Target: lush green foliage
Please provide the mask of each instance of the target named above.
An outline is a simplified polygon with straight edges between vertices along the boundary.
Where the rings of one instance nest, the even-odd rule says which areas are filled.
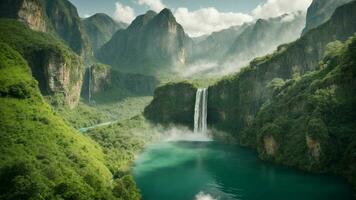
[[[133,124],[125,129],[118,125],[123,134],[123,138],[111,141],[120,142],[123,148],[111,149],[111,154],[104,145],[105,155],[99,145],[68,126],[44,101],[37,87],[37,82],[32,78],[30,68],[20,54],[4,43],[0,43],[0,115],[4,117],[0,118],[0,125],[2,130],[0,141],[0,177],[1,181],[0,188],[0,199],[7,199],[122,199],[141,199],[131,176],[127,173],[134,158],[132,152],[137,152],[143,148],[144,141],[131,137],[129,129],[141,126],[135,122],[128,122]],[[82,112],[70,117],[75,112],[63,107],[62,111],[74,124],[81,125],[88,119],[97,119],[105,114],[98,115],[96,109],[82,106],[77,109]],[[130,116],[137,112],[132,106],[128,114],[121,113],[123,118]],[[110,170],[115,172],[115,181],[112,182],[113,176]],[[108,132],[114,139],[116,132]],[[138,99],[137,102],[146,102],[150,99],[144,100]],[[33,48],[37,45],[35,41],[29,48]],[[81,121],[76,122],[77,115]],[[20,40],[13,45],[21,43]],[[126,107],[127,103],[120,105]],[[141,106],[141,113],[144,106]]]
[[[6,43],[20,53],[27,61],[31,68],[32,74],[37,80],[39,82],[39,86],[43,95],[49,95],[53,98],[51,102],[55,105],[68,105],[79,100],[78,87],[82,80],[83,68],[82,59],[78,56],[58,39],[58,38],[50,34],[37,32],[29,29],[22,23],[15,20],[7,19],[0,19],[0,42]],[[55,76],[62,73],[64,77],[68,73],[67,80],[57,80],[60,78]],[[51,87],[50,80],[52,77],[55,80]],[[66,96],[62,94],[66,92]],[[54,69],[49,69],[52,68],[57,67]]]
[[[130,171],[130,167],[135,157],[144,147],[146,143],[150,141],[154,138],[153,129],[148,122],[145,121],[144,117],[138,115],[138,116],[122,121],[113,124],[105,127],[101,127],[90,130],[85,134],[89,136],[96,141],[102,146],[107,159],[107,163],[109,168],[116,177],[120,177]]]
[[[59,53],[63,55],[68,59],[74,56],[71,50],[66,46],[59,40],[54,36],[46,33],[42,33],[34,31],[32,31],[28,28],[22,23],[15,20],[0,18],[0,41],[6,43],[19,52],[27,59],[27,56],[31,56],[32,53],[41,50],[51,50]]]
[[[130,119],[115,123],[106,127],[102,127],[89,130],[86,134],[101,145],[105,154],[106,162],[114,176],[115,180],[115,185],[114,192],[125,199],[140,199],[140,195],[130,174],[130,170],[134,160],[138,153],[142,151],[147,143],[157,139],[158,135],[154,134],[153,127],[145,121],[144,117],[140,116],[137,116]]]
[[[128,97],[121,101],[115,103],[99,104],[87,104],[81,101],[78,106],[74,109],[70,109],[65,107],[54,107],[55,111],[62,117],[67,120],[67,122],[77,129],[85,127],[90,127],[99,124],[111,121],[121,121],[129,119],[135,116],[143,113],[144,109],[151,101],[153,97]]]
[[[187,82],[182,82],[180,83],[170,83],[157,88],[155,91],[154,98],[150,105],[145,108],[144,114],[147,119],[154,123],[159,123],[167,125],[173,123],[185,125],[193,127],[194,123],[194,119],[193,118],[194,114],[195,96],[197,88],[191,84]]]
[[[356,166],[356,113],[356,35],[343,44],[339,42],[335,42],[329,45],[326,57],[320,65],[322,70],[310,73],[298,79],[288,80],[280,89],[275,92],[271,100],[265,104],[257,116],[253,125],[242,133],[240,138],[242,143],[257,147],[262,158],[274,160],[286,164],[309,170],[333,171],[342,174],[346,177],[356,186],[356,172],[354,166]],[[272,136],[277,143],[278,149],[274,155],[270,156],[266,154],[264,137]]]
[[[1,84],[0,111],[0,124],[1,128],[0,143],[0,181],[0,199],[84,199],[109,199],[114,198],[111,182],[112,176],[108,168],[104,165],[105,159],[100,147],[94,142],[78,133],[57,116],[43,100],[38,90],[37,83],[32,77],[26,62],[18,53],[2,42],[0,48],[0,80]]]

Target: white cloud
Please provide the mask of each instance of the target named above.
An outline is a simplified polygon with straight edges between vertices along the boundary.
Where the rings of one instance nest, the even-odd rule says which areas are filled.
[[[246,22],[252,21],[254,19],[249,15],[241,13],[225,12],[219,12],[215,7],[210,7],[208,8],[202,8],[198,10],[194,11],[190,11],[186,8],[178,8],[174,14],[178,22],[183,26],[185,30],[189,35],[194,37],[212,33],[212,32],[217,31],[231,27],[231,26],[240,25]]]
[[[114,5],[116,5],[116,9],[114,13],[114,18],[115,20],[120,22],[131,23],[135,17],[136,16],[135,13],[134,9],[129,6],[126,6],[118,2]]]
[[[240,25],[243,23],[262,18],[266,19],[267,18],[280,16],[286,13],[292,13],[298,11],[305,11],[311,4],[312,0],[296,0],[292,1],[286,0],[266,0],[268,1],[259,5],[249,14],[240,13],[236,12],[219,12],[216,8],[212,7],[207,8],[203,8],[194,11],[190,11],[186,8],[178,8],[175,12],[175,16],[180,24],[182,24],[186,31],[189,35],[194,37],[212,33],[212,32],[217,31],[228,28],[232,26]],[[290,16],[284,20],[292,20],[293,16]]]
[[[197,10],[191,11],[188,8],[182,7],[175,9],[174,14],[178,22],[183,26],[185,30],[190,36],[195,37],[200,36],[231,27],[255,20],[259,18],[265,18],[276,17],[286,13],[296,12],[301,10],[304,11],[308,8],[312,1],[313,0],[296,0],[292,1],[286,0],[266,0],[268,1],[259,5],[249,14],[247,14],[236,12],[221,12],[214,7],[202,8]],[[134,18],[136,17],[134,9],[117,2],[116,5],[116,10],[114,14],[115,20],[127,23],[131,23]],[[159,12],[164,8],[167,7],[161,0],[136,0],[137,3],[142,6],[146,6],[150,9]],[[290,16],[284,20],[290,20],[294,16]]]
[[[147,5],[150,9],[154,11],[159,12],[166,7],[161,1],[162,0],[138,0],[138,4],[141,5]]]
[[[310,5],[312,1],[313,0],[295,0],[291,1],[287,0],[268,0],[267,2],[259,5],[252,11],[252,15],[255,19],[260,18],[265,18],[276,17],[286,13],[289,13],[299,11],[305,11]]]

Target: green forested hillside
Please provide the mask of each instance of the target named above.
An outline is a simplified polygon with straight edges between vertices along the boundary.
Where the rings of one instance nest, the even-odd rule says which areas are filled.
[[[39,87],[43,95],[48,95],[55,99],[55,104],[60,105],[65,105],[71,107],[75,107],[79,102],[81,86],[83,78],[83,63],[81,58],[77,55],[59,39],[53,35],[34,31],[29,29],[22,23],[15,20],[2,18],[0,21],[0,42],[6,43],[19,52],[28,63],[31,69],[33,75],[39,83]]]
[[[1,184],[0,189],[1,199],[78,199],[113,198],[111,190],[113,186],[111,182],[113,176],[104,164],[104,156],[98,144],[82,136],[73,129],[67,126],[50,108],[43,100],[38,90],[37,83],[31,76],[30,70],[25,60],[14,50],[6,44],[0,43],[0,80],[1,84],[0,95],[0,124],[2,128],[0,137],[0,174]]]
[[[256,118],[252,127],[244,131],[240,137],[240,143],[257,148],[262,158],[309,170],[315,170],[320,171],[331,170],[344,175],[356,186],[356,82],[356,35],[343,44],[339,42],[335,42],[328,45],[327,55],[320,65],[321,71],[309,73],[303,77],[285,81],[275,80],[271,82],[270,87],[274,92],[273,98],[266,102]]]
[[[30,68],[21,54],[1,41],[0,46],[0,123],[1,130],[0,139],[0,199],[80,199],[84,200],[91,199],[139,199],[135,184],[130,177],[114,177],[110,171],[111,161],[103,152],[99,144],[82,135],[63,121],[45,102],[39,91],[38,83],[32,76]],[[122,151],[120,155],[125,156],[126,152]]]

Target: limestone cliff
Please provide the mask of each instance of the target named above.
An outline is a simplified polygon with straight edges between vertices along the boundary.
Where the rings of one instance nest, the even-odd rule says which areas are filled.
[[[156,88],[154,95],[154,99],[149,106],[145,108],[144,115],[149,120],[154,123],[158,123],[166,125],[173,124],[177,124],[186,125],[193,128],[194,120],[194,114],[195,96],[197,88],[189,83],[183,83],[172,83]]]
[[[80,96],[83,79],[83,64],[79,56],[78,56],[73,53],[68,56],[63,55],[64,52],[56,52],[56,50],[49,49],[47,50],[40,50],[27,55],[26,57],[31,68],[34,76],[38,81],[40,89],[43,95],[47,95],[51,96],[52,103],[56,106],[59,105],[66,105],[73,109],[79,102]]]
[[[93,55],[92,49],[89,42],[89,39],[85,31],[81,20],[79,16],[76,7],[72,3],[67,0],[42,0],[43,4],[45,7],[48,18],[56,34],[65,41],[68,46],[70,46],[73,51],[84,58],[86,62],[90,62],[89,61]]]
[[[4,0],[0,2],[0,16],[2,17],[13,18],[19,19],[18,20],[23,22],[28,25],[31,29],[38,31],[45,32],[47,31],[47,24],[45,10],[42,6],[40,0]]]
[[[265,103],[256,116],[252,125],[242,131],[239,136],[241,144],[248,145],[257,149],[261,158],[306,170],[322,172],[333,172],[342,175],[350,181],[356,190],[356,159],[355,155],[356,139],[356,115],[354,111],[356,107],[356,70],[355,66],[356,56],[356,34],[343,45],[339,42],[335,42],[328,45],[327,55],[320,64],[320,70],[306,75],[300,78],[296,78],[287,81],[279,87],[275,87],[273,97]]]
[[[83,64],[82,59],[65,45],[58,39],[52,35],[44,33],[33,31],[28,28],[22,23],[15,20],[5,19],[0,19],[0,41],[8,44],[12,47],[19,51],[26,60],[31,68],[33,76],[35,77],[38,82],[42,95],[49,96],[53,104],[58,105],[65,105],[71,108],[75,107],[78,103],[80,98],[80,94],[83,78]]]
[[[89,63],[93,56],[93,53],[90,45],[89,40],[75,6],[67,0],[4,0],[0,2],[0,17],[11,18],[24,22],[27,26],[34,30],[53,34],[63,39],[70,48],[84,59],[86,63]]]
[[[209,124],[222,128],[223,130],[230,131],[237,135],[246,127],[250,126],[257,113],[263,104],[271,98],[272,92],[267,87],[268,83],[274,79],[279,78],[284,80],[289,79],[296,75],[302,75],[308,72],[318,69],[318,63],[323,58],[327,43],[337,40],[345,41],[349,37],[353,35],[356,31],[356,2],[352,2],[337,9],[332,18],[327,22],[316,29],[309,32],[295,42],[285,45],[279,47],[278,51],[271,55],[256,59],[246,68],[236,75],[222,81],[209,88],[209,116],[214,116],[208,119]],[[222,112],[225,117],[220,118]]]
[[[160,82],[154,77],[145,75],[135,74],[127,74],[119,72],[107,65],[99,64],[95,64],[88,68],[87,70],[85,83],[83,88],[82,95],[87,98],[90,93],[90,103],[98,103],[113,102],[118,101],[130,96],[152,96],[155,88]]]

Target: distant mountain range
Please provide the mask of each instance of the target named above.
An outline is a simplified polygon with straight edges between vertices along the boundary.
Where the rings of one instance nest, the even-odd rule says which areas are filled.
[[[212,62],[216,65],[210,65],[210,68],[205,69],[199,65],[192,75],[205,74],[224,74],[234,72],[248,64],[254,58],[273,52],[279,45],[291,42],[299,38],[304,27],[305,23],[305,13],[299,12],[295,13],[285,14],[279,17],[267,19],[259,19],[253,23],[249,23],[234,27],[218,32],[212,34],[201,42],[197,43],[194,47],[194,53],[192,56],[192,63],[207,63]]]

